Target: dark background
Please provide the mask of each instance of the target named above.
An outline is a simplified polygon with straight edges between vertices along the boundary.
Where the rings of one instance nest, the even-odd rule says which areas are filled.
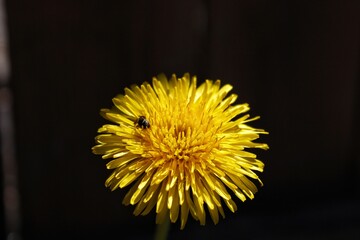
[[[239,96],[238,103],[248,102],[252,108],[250,114],[263,117],[251,125],[269,130],[270,134],[259,139],[270,144],[270,150],[256,152],[266,165],[265,172],[260,175],[265,184],[253,200],[238,204],[239,210],[234,214],[226,210],[226,218],[215,227],[210,218],[204,228],[190,218],[184,231],[179,230],[179,222],[172,226],[170,239],[298,239],[360,239],[360,194],[359,121],[359,38],[360,2],[355,0],[322,1],[306,0],[280,1],[251,0],[211,1],[200,0],[170,1],[119,1],[41,0],[33,1],[7,0],[6,5],[11,67],[10,88],[13,94],[16,150],[21,208],[22,239],[151,239],[155,228],[155,214],[137,218],[132,215],[133,207],[126,207],[120,204],[127,189],[111,192],[103,186],[109,172],[105,168],[105,161],[91,153],[97,128],[106,122],[98,114],[100,108],[112,106],[111,99],[125,87],[135,83],[139,84],[162,72],[168,75],[175,73],[180,76],[186,72],[197,75],[200,83],[205,78],[218,79],[234,85],[234,90]]]

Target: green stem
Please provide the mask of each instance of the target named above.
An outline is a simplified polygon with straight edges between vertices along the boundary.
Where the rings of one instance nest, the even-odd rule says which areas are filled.
[[[155,236],[154,240],[166,240],[167,238],[170,227],[170,220],[169,218],[165,218],[167,219],[161,224],[157,224],[156,229]]]

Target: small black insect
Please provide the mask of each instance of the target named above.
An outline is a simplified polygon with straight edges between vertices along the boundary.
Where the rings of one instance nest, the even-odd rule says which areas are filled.
[[[150,123],[149,122],[144,116],[140,116],[138,120],[137,121],[137,125],[144,129],[148,128],[150,127]]]

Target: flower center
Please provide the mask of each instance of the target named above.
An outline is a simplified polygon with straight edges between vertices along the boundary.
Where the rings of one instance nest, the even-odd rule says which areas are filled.
[[[152,153],[146,156],[158,162],[158,166],[170,163],[184,164],[189,166],[193,166],[199,164],[206,167],[206,162],[213,161],[212,152],[214,148],[218,148],[220,140],[217,135],[219,128],[213,118],[208,112],[204,112],[205,102],[195,104],[191,103],[187,103],[187,99],[176,99],[171,108],[160,106],[153,109],[153,112],[149,113],[149,118],[151,126],[149,129],[145,130],[146,134],[142,136],[147,149],[145,152]]]
[[[211,127],[211,120],[206,124],[187,124],[183,122],[179,125],[172,125],[169,129],[165,128],[160,129],[160,134],[158,129],[153,129],[152,136],[148,139],[151,141],[148,146],[151,148],[151,152],[156,152],[158,156],[165,160],[164,162],[174,161],[189,163],[189,162],[198,163],[202,161],[208,161],[212,159],[209,156],[214,148],[218,147],[219,143],[218,137],[216,135],[216,129]]]

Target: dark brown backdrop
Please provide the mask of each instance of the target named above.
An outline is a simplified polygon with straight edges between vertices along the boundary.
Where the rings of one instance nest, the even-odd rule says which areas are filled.
[[[98,127],[105,122],[98,114],[99,108],[111,106],[111,98],[132,83],[140,83],[161,72],[181,75],[187,71],[201,78],[219,78],[234,85],[234,91],[239,94],[239,102],[249,102],[252,107],[251,114],[263,116],[255,125],[268,130],[271,134],[260,139],[269,143],[271,150],[257,153],[266,164],[265,172],[261,175],[265,185],[253,200],[240,205],[236,215],[227,211],[227,218],[214,227],[209,218],[207,227],[201,227],[191,219],[184,231],[179,231],[179,224],[172,226],[171,239],[313,239],[358,239],[360,231],[359,175],[360,171],[359,146],[359,21],[360,3],[355,0],[303,1],[268,1],[240,0],[223,1],[205,0],[167,1],[163,0],[149,1],[82,1],[78,0],[56,1],[41,0],[33,1],[7,0],[6,5],[8,22],[11,66],[11,89],[14,95],[16,142],[22,217],[22,234],[24,239],[73,239],[84,238],[151,239],[155,226],[154,214],[144,217],[132,217],[133,207],[126,207],[121,204],[125,191],[110,192],[103,184],[108,173],[105,168],[105,162],[90,153]]]

